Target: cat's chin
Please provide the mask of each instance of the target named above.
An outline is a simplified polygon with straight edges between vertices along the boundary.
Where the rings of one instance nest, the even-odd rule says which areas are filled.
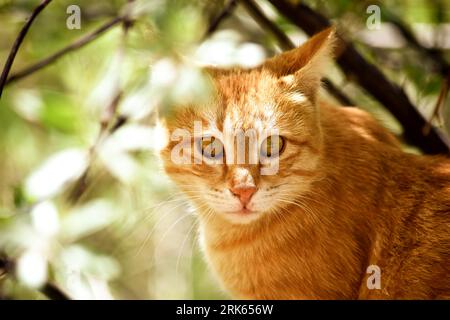
[[[248,224],[255,221],[261,217],[261,212],[253,211],[251,211],[247,209],[243,209],[239,211],[228,212],[224,213],[221,214],[223,218],[230,222],[234,224]]]

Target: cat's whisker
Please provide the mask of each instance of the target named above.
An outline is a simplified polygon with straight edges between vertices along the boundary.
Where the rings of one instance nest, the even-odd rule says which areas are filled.
[[[319,205],[323,205],[324,201],[326,201],[326,199],[322,199],[322,196],[320,201],[317,199],[312,196],[314,195],[308,194],[298,194],[286,192],[282,192],[279,194],[281,198],[285,197],[289,198],[286,200],[291,200],[293,201],[302,199],[308,201],[314,202]]]
[[[194,227],[198,226],[198,222],[194,222],[184,239],[177,258],[176,267],[176,274],[178,274],[179,270],[179,266],[181,258],[181,256],[183,252],[185,244],[190,234],[194,229]],[[206,224],[214,214],[214,211],[210,208],[208,208],[206,212],[205,220]],[[192,259],[194,249],[192,246],[191,251],[191,256],[190,258]]]
[[[277,205],[269,209],[268,213],[273,215],[279,220],[283,220],[282,222],[286,221],[286,217],[280,212],[276,209],[284,210],[284,208]]]
[[[189,204],[188,199],[175,199],[175,201],[183,201],[169,211],[163,214],[160,218],[155,224],[151,231],[146,237],[145,243],[146,242],[148,241],[148,238],[150,238],[154,231],[159,225],[164,218],[168,215],[173,212],[178,208],[183,205],[187,205]],[[204,197],[198,196],[190,196],[188,197],[192,200],[196,200],[200,199],[200,200]],[[164,205],[168,203],[167,201],[166,203],[163,203],[160,205]],[[146,217],[145,220],[149,218],[147,217]],[[174,202],[172,201],[171,201],[169,202]]]
[[[311,216],[314,220],[317,215],[310,209],[311,208],[304,203],[290,200],[282,199],[278,199],[278,201],[285,203],[291,204],[298,207],[302,209]]]
[[[189,237],[189,236],[193,230],[197,225],[197,222],[193,222],[192,226],[191,227],[188,231],[182,242],[181,247],[179,251],[179,253],[177,257],[176,266],[176,274],[178,274],[179,270],[179,266],[181,258],[184,248],[185,245]]]
[[[179,218],[168,228],[167,228],[165,232],[155,247],[155,251],[163,241],[168,234],[176,225],[187,217],[190,216],[192,216],[192,214],[188,212],[189,213],[186,213]]]
[[[170,199],[177,195],[173,195],[167,199],[145,209],[139,211],[142,211],[142,214],[145,214],[145,211],[152,209],[153,210],[142,219],[136,222],[137,223],[139,222],[140,224],[145,223],[151,218],[156,211],[158,209],[168,204],[179,201],[186,201],[180,198],[176,199]],[[127,239],[128,239],[136,233],[138,229],[136,227],[134,230],[130,232],[126,235],[121,243],[125,243]],[[120,245],[114,249],[112,254],[116,253],[117,252],[123,248],[123,247],[124,246]]]
[[[151,217],[156,211],[156,209],[157,209],[167,204],[168,204],[179,201],[185,201],[185,195],[181,192],[178,193],[173,195],[172,195],[168,198],[165,200],[163,200],[154,205],[144,208],[137,210],[137,213],[140,213],[141,215],[145,215],[145,217],[143,221],[145,221]],[[180,198],[173,199],[178,196],[180,196]],[[146,212],[150,210],[150,214]]]
[[[295,200],[281,199],[282,202],[289,203],[295,206],[300,207],[300,208],[305,210],[305,211],[313,216],[315,215],[310,209],[310,207],[304,202],[299,200]]]
[[[155,247],[155,251],[163,241],[168,234],[178,223],[186,218],[186,217],[191,215],[190,211],[189,213],[187,213],[175,221],[165,232],[161,238],[158,243]],[[204,207],[206,206],[207,207],[209,205],[205,204],[201,204],[203,205],[198,207],[199,210]]]
[[[135,255],[136,256],[140,255],[140,254],[145,246],[148,242],[153,234],[156,230],[165,217],[174,212],[183,205],[186,205],[186,203],[180,203],[174,207],[169,211],[165,212],[157,221],[153,227],[150,231],[146,236],[142,244],[137,251]]]
[[[175,227],[175,225],[182,221],[183,220],[190,215],[192,214],[188,212],[178,219],[168,228],[163,236],[158,242],[154,249],[154,253],[155,255],[158,249],[158,248],[164,239],[167,235],[168,232]],[[157,259],[153,258],[149,264],[148,264],[143,268],[135,272],[130,276],[135,276],[147,271],[154,267],[156,264]],[[197,222],[193,222],[194,226]],[[192,225],[191,228],[192,230]]]

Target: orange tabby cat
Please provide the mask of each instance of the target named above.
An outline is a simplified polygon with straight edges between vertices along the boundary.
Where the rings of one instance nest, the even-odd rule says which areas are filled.
[[[340,108],[317,100],[317,94],[326,62],[331,54],[335,35],[330,28],[313,37],[301,47],[276,56],[256,69],[208,70],[215,87],[214,99],[202,106],[188,105],[177,108],[172,116],[164,120],[171,135],[180,128],[193,135],[182,143],[188,150],[185,163],[176,160],[181,140],[173,139],[162,152],[166,172],[191,199],[198,212],[202,245],[209,263],[225,288],[234,298],[257,299],[441,299],[450,298],[450,163],[446,158],[420,156],[404,153],[394,137],[365,112],[352,108]],[[237,162],[233,152],[237,144],[233,140],[237,130],[252,130],[257,136],[257,140],[246,137],[245,161]],[[262,175],[262,169],[273,164],[277,171]],[[200,135],[194,133],[194,121],[201,121]],[[255,156],[259,161],[250,163],[250,156]],[[276,130],[277,134],[267,135],[270,130]]]

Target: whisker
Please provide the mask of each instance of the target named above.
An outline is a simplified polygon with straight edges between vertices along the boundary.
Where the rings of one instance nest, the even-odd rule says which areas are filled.
[[[174,212],[183,205],[187,204],[185,203],[180,203],[174,207],[169,211],[165,212],[158,220],[150,231],[146,236],[143,243],[142,244],[137,251],[135,255],[136,256],[140,255],[143,249],[150,239],[151,237],[165,217]]]
[[[181,258],[183,250],[187,240],[188,240],[189,236],[193,230],[195,226],[197,226],[198,225],[194,222],[191,227],[188,231],[188,232],[184,238],[178,255],[176,265],[176,274],[178,274],[179,270],[179,265]]]

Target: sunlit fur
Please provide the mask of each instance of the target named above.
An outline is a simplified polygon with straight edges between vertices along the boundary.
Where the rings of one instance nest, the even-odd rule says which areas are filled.
[[[194,120],[202,120],[205,133],[221,135],[226,149],[231,148],[234,130],[253,128],[262,136],[264,129],[276,128],[286,140],[286,147],[279,159],[279,169],[277,175],[260,175],[261,165],[218,164],[206,161],[201,164],[176,165],[171,161],[170,152],[177,142],[172,140],[162,152],[166,172],[195,204],[200,221],[200,237],[207,260],[226,290],[236,298],[267,299],[450,298],[450,165],[447,159],[415,156],[402,152],[396,139],[369,115],[357,109],[332,106],[317,99],[317,93],[324,68],[333,46],[334,32],[328,29],[315,36],[301,47],[268,60],[263,66],[254,69],[208,70],[215,87],[214,99],[204,105],[180,106],[164,120],[169,134],[178,127],[193,131]],[[257,190],[247,207],[252,213],[236,213],[243,208],[239,199],[228,190],[239,183],[256,185]],[[373,263],[381,268],[381,290],[369,290],[366,285],[366,267]],[[197,151],[193,157],[201,156]]]

